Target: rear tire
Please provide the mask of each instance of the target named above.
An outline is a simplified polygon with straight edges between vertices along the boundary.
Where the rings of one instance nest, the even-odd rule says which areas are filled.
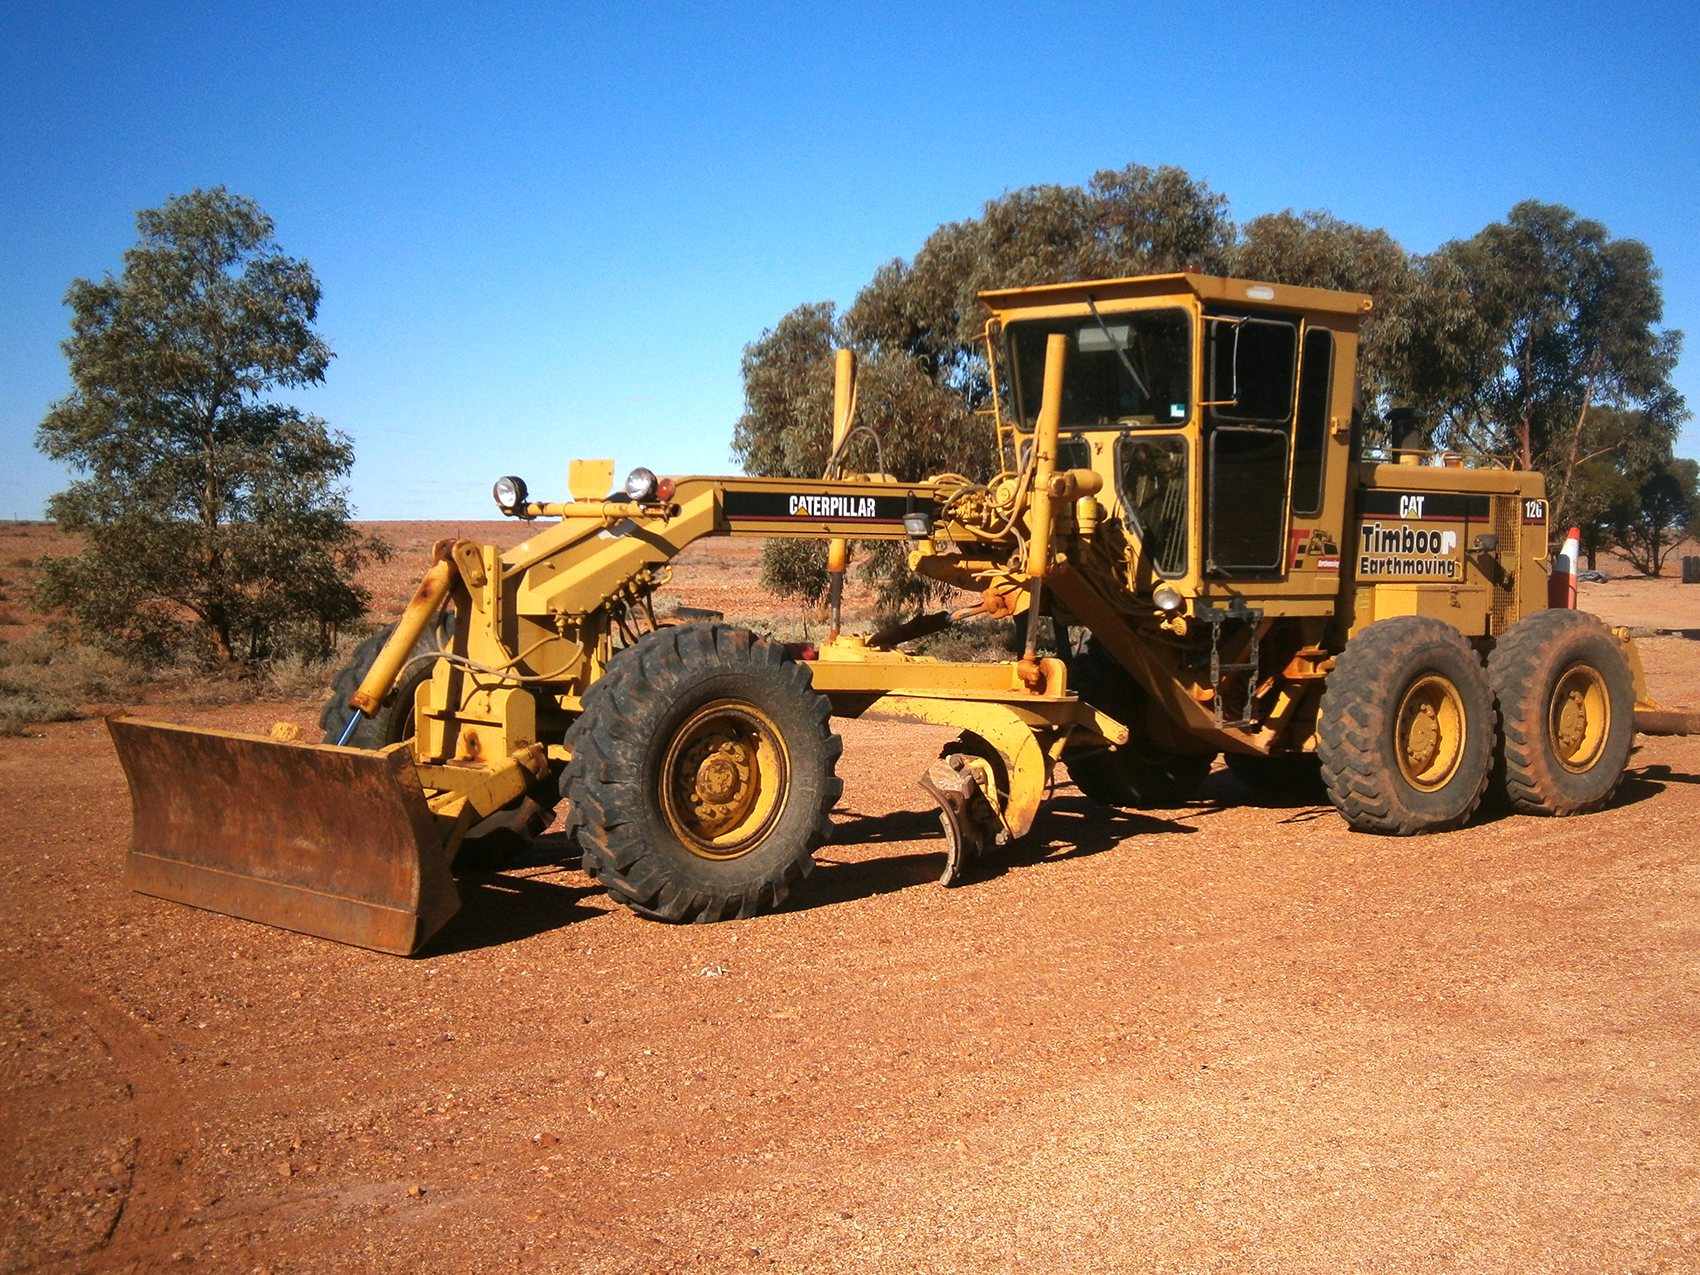
[[[428,655],[448,645],[452,633],[453,617],[444,611],[426,628],[410,653],[410,662],[404,665],[396,684],[377,712],[360,721],[347,745],[372,751],[413,737],[415,693],[419,685],[430,679],[435,662],[423,659],[411,663],[413,657]],[[362,642],[333,681],[331,697],[320,714],[325,743],[336,743],[352,712],[347,700],[357,690],[396,626],[390,624]]]
[[[584,697],[582,713],[566,736],[573,755],[561,777],[561,794],[571,800],[585,868],[622,904],[648,918],[673,922],[707,922],[753,916],[776,907],[813,868],[812,854],[831,834],[830,812],[843,790],[834,770],[843,743],[830,729],[830,704],[813,690],[808,669],[782,657],[779,648],[742,628],[694,623],[648,634],[616,658]]]
[[[1447,831],[1462,826],[1477,808],[1488,781],[1495,736],[1495,716],[1487,679],[1474,650],[1455,628],[1432,618],[1404,616],[1372,623],[1348,643],[1329,676],[1320,708],[1318,755],[1330,799],[1354,830],[1394,835]]]
[[[1069,681],[1080,697],[1130,729],[1130,741],[1123,746],[1066,748],[1061,756],[1072,780],[1084,795],[1099,805],[1137,809],[1172,808],[1188,801],[1211,771],[1214,753],[1171,753],[1151,746],[1142,736],[1149,713],[1150,696],[1093,637],[1072,665]]]
[[[1605,805],[1617,790],[1633,744],[1634,681],[1620,643],[1596,617],[1566,608],[1536,612],[1509,628],[1490,657],[1488,671],[1502,724],[1495,780],[1513,810],[1527,814],[1566,816],[1595,811]]]
[[[1326,789],[1321,776],[1319,759],[1316,754],[1299,752],[1275,755],[1225,754],[1226,767],[1242,783],[1256,793],[1276,797],[1295,797],[1325,799]]]

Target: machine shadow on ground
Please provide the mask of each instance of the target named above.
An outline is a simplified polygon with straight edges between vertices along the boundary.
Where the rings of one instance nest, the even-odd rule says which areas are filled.
[[[1651,764],[1639,768],[1626,770],[1619,794],[1632,785],[1648,785],[1647,797],[1663,789],[1657,786],[1666,783],[1700,784],[1700,776],[1675,771],[1667,764]]]
[[[830,845],[817,853],[817,866],[811,875],[776,912],[805,912],[824,907],[895,893],[935,881],[941,871],[942,853],[921,852],[856,861],[832,860]]]
[[[1211,774],[1199,788],[1194,800],[1208,803],[1214,807],[1252,808],[1278,810],[1332,809],[1324,788],[1320,782],[1297,784],[1283,791],[1274,792],[1252,788],[1225,769],[1219,769]]]
[[[1288,813],[1274,824],[1288,826],[1338,817],[1330,804],[1311,790],[1280,794],[1254,791],[1223,770],[1211,776],[1178,818],[1100,806],[1069,788],[1054,795],[1041,811],[1029,835],[1013,846],[999,848],[970,865],[963,882],[988,881],[1039,863],[1089,857],[1144,837],[1196,834],[1200,829],[1183,820],[1206,819],[1246,807]],[[527,853],[505,864],[502,872],[466,871],[457,876],[463,908],[418,955],[426,959],[512,943],[601,915],[605,909],[585,906],[584,899],[605,893],[598,884],[571,885],[524,871],[555,868],[574,872],[581,867],[579,851],[565,834],[539,836]],[[800,912],[899,892],[936,881],[942,866],[942,834],[936,810],[903,810],[874,815],[839,808],[832,840],[817,853],[817,868],[777,911]],[[1667,783],[1698,784],[1700,776],[1677,773],[1665,764],[1627,771],[1609,809],[1632,807],[1663,792]],[[856,859],[834,857],[835,848],[936,843],[940,848]],[[1512,813],[1487,801],[1470,822],[1478,825],[1498,822]]]
[[[1700,777],[1673,774],[1667,766],[1651,766],[1632,770],[1626,770],[1617,790],[1605,809],[1621,809],[1637,805],[1663,792],[1669,782],[1692,783],[1700,782]]]
[[[462,953],[513,943],[603,915],[607,909],[582,906],[583,899],[605,893],[600,885],[571,885],[540,877],[488,872],[467,872],[456,877],[462,902],[461,910],[415,955],[425,959]]]
[[[1198,829],[1179,821],[1137,811],[1101,806],[1078,794],[1058,794],[1041,811],[1029,836],[1014,846],[998,851],[975,863],[971,872],[972,879],[991,879],[1013,868],[1029,866],[1042,862],[1082,858],[1113,850],[1132,839],[1175,834],[1194,835]]]

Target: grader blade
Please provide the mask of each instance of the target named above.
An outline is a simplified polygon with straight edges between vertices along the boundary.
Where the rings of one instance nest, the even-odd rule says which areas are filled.
[[[133,836],[125,873],[126,884],[142,893],[343,943],[400,955],[412,954],[460,908],[440,822],[429,808],[406,746],[376,752],[144,721],[116,713],[107,722],[132,794]]]

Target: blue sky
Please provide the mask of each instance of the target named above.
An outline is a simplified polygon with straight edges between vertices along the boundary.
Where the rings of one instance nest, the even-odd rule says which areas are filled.
[[[848,300],[881,262],[911,255],[939,222],[975,215],[986,198],[1036,182],[1074,183],[1127,162],[1179,165],[1227,195],[1239,220],[1279,208],[1318,208],[1387,230],[1413,251],[1471,234],[1525,197],[1563,203],[1651,246],[1664,274],[1667,325],[1691,333],[1677,384],[1700,407],[1700,217],[1699,21],[1693,4],[1400,5],[1121,3],[930,5],[510,5],[495,14],[442,5],[26,5],[9,0],[0,12],[0,517],[34,517],[66,475],[32,450],[33,428],[65,390],[66,283],[119,268],[139,208],[219,182],[265,206],[287,251],[311,261],[326,292],[319,325],[338,353],[325,384],[294,399],[355,439],[354,501],[365,518],[487,517],[491,479],[519,472],[541,496],[563,492],[568,458],[605,455],[671,472],[727,471],[742,347],[801,301]],[[1680,450],[1700,455],[1693,421]]]

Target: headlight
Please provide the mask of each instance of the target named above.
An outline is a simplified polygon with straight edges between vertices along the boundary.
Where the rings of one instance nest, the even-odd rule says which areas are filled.
[[[521,478],[513,476],[504,476],[496,481],[493,487],[493,496],[495,501],[502,510],[511,512],[524,506],[527,500],[528,492],[527,486]]]
[[[1165,585],[1158,588],[1153,595],[1154,603],[1163,611],[1172,613],[1180,609],[1184,603],[1184,598],[1173,588]]]
[[[625,479],[624,490],[633,502],[643,503],[653,500],[656,494],[658,482],[657,477],[651,470],[640,466],[632,470]]]

